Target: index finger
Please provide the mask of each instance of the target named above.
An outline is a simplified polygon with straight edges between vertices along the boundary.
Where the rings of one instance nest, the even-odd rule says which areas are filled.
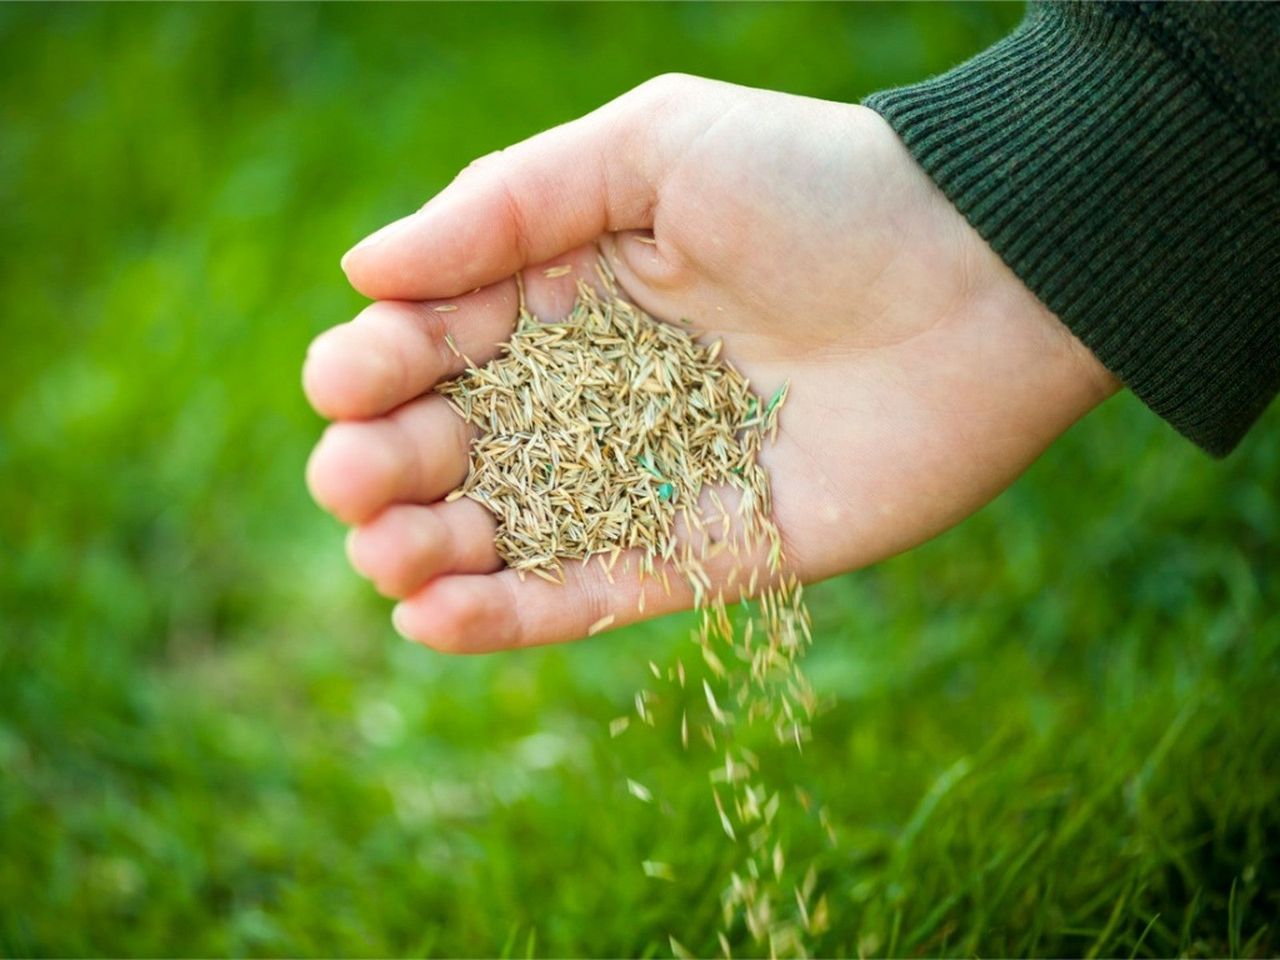
[[[583,117],[476,161],[424,208],[379,230],[348,252],[341,263],[354,287],[370,298],[418,300],[451,296],[493,282],[594,240],[606,232],[652,227],[655,190],[653,143],[642,120],[644,99],[630,93]]]
[[[466,367],[466,358],[482,364],[495,355],[514,327],[518,300],[515,281],[508,280],[454,299],[427,302],[379,301],[365,308],[355,320],[331,328],[318,336],[309,348],[303,371],[304,390],[313,407],[323,416],[333,419],[360,419],[383,414],[431,389],[438,381],[458,374]]]

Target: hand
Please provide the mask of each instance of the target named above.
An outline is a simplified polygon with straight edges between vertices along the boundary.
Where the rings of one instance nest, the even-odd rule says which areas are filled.
[[[472,652],[575,639],[608,613],[619,625],[635,619],[641,589],[648,617],[690,605],[690,594],[623,576],[611,585],[596,564],[572,565],[563,588],[500,568],[489,513],[470,500],[441,501],[466,476],[468,429],[431,387],[461,370],[443,335],[480,363],[493,356],[513,327],[518,300],[513,275],[522,269],[530,310],[544,318],[562,315],[572,301],[575,277],[589,275],[598,248],[609,258],[627,297],[660,319],[689,318],[693,332],[724,339],[724,352],[765,396],[788,377],[793,383],[777,442],[761,455],[772,476],[776,516],[792,568],[810,582],[896,555],[954,525],[1008,486],[1062,431],[1119,387],[1105,369],[1013,275],[919,169],[889,126],[868,109],[673,75],[651,81],[591,114],[474,163],[423,209],[381,230],[349,252],[342,263],[354,287],[376,301],[355,319],[318,337],[308,354],[303,383],[316,410],[335,420],[312,455],[307,475],[316,500],[354,528],[347,542],[352,565],[400,602],[394,620],[402,634],[446,651]],[[548,280],[538,264],[574,264],[571,275]]]

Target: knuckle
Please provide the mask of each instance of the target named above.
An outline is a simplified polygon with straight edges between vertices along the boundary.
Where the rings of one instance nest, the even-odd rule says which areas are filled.
[[[506,152],[505,148],[489,152],[470,161],[454,178],[452,183],[458,183],[468,181],[480,174],[500,163]],[[430,200],[423,206],[430,205]]]
[[[504,213],[514,248],[521,263],[528,263],[530,256],[531,245],[530,238],[530,225],[519,196],[505,176],[496,175],[494,186],[498,201]]]
[[[692,89],[699,82],[699,78],[681,72],[668,72],[657,75],[642,83],[635,90],[647,99],[663,103],[680,99],[690,94]]]
[[[476,189],[497,204],[499,214],[504,220],[512,234],[514,244],[522,260],[526,257],[529,246],[529,223],[521,201],[520,192],[512,182],[512,171],[518,167],[518,155],[512,146],[485,155],[470,162],[455,178],[453,183],[474,184]]]
[[[412,375],[408,357],[399,342],[403,338],[396,326],[404,321],[395,311],[395,305],[389,302],[371,304],[358,320],[361,324],[361,338],[357,341],[353,339],[351,349],[360,352],[364,391],[369,401],[379,400],[388,395],[397,395],[407,387]]]
[[[632,127],[646,128],[657,118],[667,114],[672,108],[691,97],[693,87],[699,81],[695,77],[678,73],[665,73],[650,78],[620,96],[615,102],[617,109],[613,113],[618,134]]]
[[[420,564],[429,564],[433,567],[437,566],[440,559],[456,552],[452,540],[452,533],[447,523],[431,508],[417,511],[414,518],[413,551]]]
[[[463,173],[481,171],[499,163],[503,157],[507,154],[508,148],[504,147],[491,151],[472,160],[464,169]]]

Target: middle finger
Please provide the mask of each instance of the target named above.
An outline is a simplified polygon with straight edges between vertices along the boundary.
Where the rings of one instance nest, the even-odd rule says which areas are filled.
[[[464,481],[468,467],[468,446],[473,432],[440,395],[431,394],[401,406],[386,416],[372,420],[335,423],[327,429],[312,454],[307,469],[308,484],[317,503],[346,523],[362,523],[392,503],[430,503],[441,498]]]

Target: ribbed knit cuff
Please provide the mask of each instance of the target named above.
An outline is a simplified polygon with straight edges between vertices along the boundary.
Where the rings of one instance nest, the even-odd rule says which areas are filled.
[[[909,87],[874,94],[865,101],[894,127],[916,160],[1011,269],[1107,366],[1156,412],[1210,453],[1223,456],[1235,446],[1275,393],[1280,380],[1280,175],[1264,153],[1215,105],[1214,94],[1153,42],[1139,18],[1090,3],[1034,6],[1023,24],[1002,42],[940,77]]]

